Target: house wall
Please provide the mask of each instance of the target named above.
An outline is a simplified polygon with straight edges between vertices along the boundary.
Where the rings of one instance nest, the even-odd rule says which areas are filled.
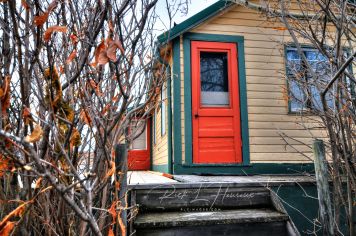
[[[167,172],[168,158],[168,109],[167,109],[166,114],[166,131],[164,135],[162,137],[161,132],[161,123],[162,125],[161,118],[161,97],[159,96],[156,107],[156,126],[154,131],[152,126],[152,132],[155,132],[155,137],[156,141],[154,144],[152,135],[152,169],[158,171],[162,171]],[[166,107],[166,109],[168,105],[167,99],[165,101]],[[167,86],[166,83],[162,86]]]
[[[284,76],[285,70],[284,45],[291,41],[289,34],[280,24],[268,22],[257,12],[237,5],[225,13],[210,20],[192,30],[193,33],[201,33],[243,36],[245,45],[245,55],[247,90],[248,115],[249,123],[250,158],[251,163],[306,163],[311,162],[312,154],[311,148],[303,144],[310,145],[313,137],[320,138],[325,137],[326,133],[324,129],[321,129],[316,117],[302,118],[297,115],[288,113],[288,103],[286,85],[286,80]],[[184,74],[183,47],[181,41],[181,92],[182,146],[182,159],[185,160],[184,106]],[[287,142],[293,146],[287,145]]]

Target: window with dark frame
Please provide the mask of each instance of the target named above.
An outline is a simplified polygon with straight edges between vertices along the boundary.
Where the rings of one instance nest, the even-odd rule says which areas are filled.
[[[295,47],[288,47],[286,50],[287,72],[289,95],[290,112],[300,112],[316,110],[322,110],[322,104],[320,96],[320,91],[327,85],[330,80],[331,71],[331,67],[328,59],[317,50],[312,48],[303,48],[303,53],[311,67],[317,78],[313,78],[301,56]],[[333,107],[333,98],[332,93],[327,93],[327,102],[329,107]]]

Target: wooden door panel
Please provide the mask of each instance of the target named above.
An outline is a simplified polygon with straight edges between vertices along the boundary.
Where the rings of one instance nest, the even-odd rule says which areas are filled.
[[[235,162],[235,145],[234,138],[233,136],[229,138],[228,137],[220,138],[204,138],[200,137],[199,140],[199,158],[196,163],[231,163]]]
[[[150,168],[151,157],[150,156],[150,134],[151,136],[150,130],[151,132],[150,125],[150,119],[144,122],[146,122],[146,148],[144,149],[130,149],[128,152],[128,169],[131,170],[149,170]]]
[[[191,45],[192,52],[192,109],[193,131],[193,163],[210,163],[208,164],[216,163],[237,163],[242,162],[241,145],[241,135],[239,93],[237,63],[237,49],[236,44],[230,43],[224,43],[193,41]]]

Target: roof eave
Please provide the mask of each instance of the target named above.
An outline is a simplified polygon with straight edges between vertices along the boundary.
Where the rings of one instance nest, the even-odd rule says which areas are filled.
[[[170,41],[174,39],[180,35],[186,32],[212,17],[215,16],[226,9],[234,4],[234,3],[229,0],[222,0],[217,2],[203,10],[191,17],[167,31],[163,33],[157,37],[159,43],[162,44],[166,42]]]

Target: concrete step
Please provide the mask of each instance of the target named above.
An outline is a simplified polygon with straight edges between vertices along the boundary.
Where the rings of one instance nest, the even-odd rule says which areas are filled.
[[[219,209],[229,209],[256,208],[267,207],[271,205],[270,192],[265,188],[260,188],[256,187],[252,188],[215,187],[208,186],[203,187],[181,188],[140,189],[135,191],[135,203],[139,205],[140,212],[167,211],[201,211]]]
[[[136,230],[136,235],[155,235],[159,236],[166,235],[188,236],[193,235],[202,235],[206,236],[213,235],[252,235],[261,236],[267,234],[277,236],[288,235],[286,224],[289,219],[287,215],[271,209],[237,209],[235,210],[228,210],[200,212],[181,212],[147,213],[139,215],[135,221],[134,226]]]

